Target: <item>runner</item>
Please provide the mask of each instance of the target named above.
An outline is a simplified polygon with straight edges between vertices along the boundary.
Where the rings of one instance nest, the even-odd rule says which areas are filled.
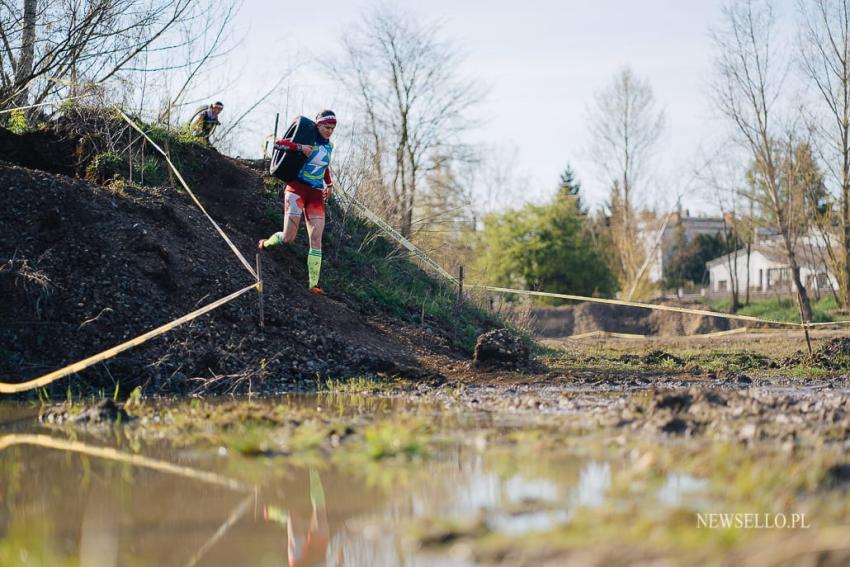
[[[296,237],[302,213],[305,216],[310,245],[307,261],[308,269],[308,287],[312,293],[324,293],[318,284],[322,260],[322,237],[325,224],[325,214],[324,201],[332,196],[333,184],[330,167],[333,145],[329,140],[336,126],[336,116],[332,110],[324,110],[316,116],[317,138],[314,145],[305,145],[297,144],[288,139],[278,140],[275,145],[294,151],[301,151],[307,158],[297,177],[287,184],[284,194],[284,224],[283,231],[277,232],[268,238],[259,240],[258,249],[262,250],[285,243],[291,243]]]
[[[214,102],[216,103],[198,108],[190,120],[191,130],[194,137],[198,138],[207,145],[210,146],[210,137],[216,128],[220,124],[218,117],[223,109],[223,102]]]

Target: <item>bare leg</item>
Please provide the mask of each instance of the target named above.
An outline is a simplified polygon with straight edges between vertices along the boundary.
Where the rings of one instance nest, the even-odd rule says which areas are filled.
[[[293,526],[293,516],[291,513],[287,513],[287,543],[289,563],[291,563],[298,560],[295,530]]]
[[[285,217],[283,231],[277,232],[267,239],[261,239],[258,244],[258,249],[262,250],[268,247],[291,243],[295,239],[300,222],[301,215],[288,215]]]
[[[310,248],[316,250],[322,250],[322,238],[325,225],[325,217],[315,217],[313,218],[307,218],[306,223],[310,244]]]

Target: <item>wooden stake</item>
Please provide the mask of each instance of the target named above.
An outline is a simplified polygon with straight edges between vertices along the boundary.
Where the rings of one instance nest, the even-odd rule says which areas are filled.
[[[810,358],[813,357],[813,350],[809,333],[808,322],[803,324],[804,333],[805,337]]]
[[[261,256],[257,252],[256,257],[257,288],[258,293],[259,311],[259,327],[264,330],[264,314],[263,291],[263,285],[261,271]]]
[[[799,291],[796,300],[797,298],[798,309],[800,313],[801,322],[803,329],[809,355],[810,358],[813,357],[813,350],[809,333],[809,321],[806,321],[803,315],[802,303]]]
[[[464,270],[463,266],[459,266],[458,289],[457,293],[456,306],[459,307],[462,301],[463,290],[464,276]]]

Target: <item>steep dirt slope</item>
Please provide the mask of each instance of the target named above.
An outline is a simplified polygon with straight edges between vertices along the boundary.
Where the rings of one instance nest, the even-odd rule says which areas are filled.
[[[128,186],[102,187],[66,176],[28,169],[0,161],[0,363],[0,374],[6,382],[30,378],[96,352],[155,327],[251,283],[251,278],[187,196],[169,189]],[[119,380],[123,388],[144,383],[151,392],[183,392],[203,388],[214,391],[251,390],[280,391],[322,376],[339,377],[367,373],[432,374],[422,369],[402,326],[383,319],[378,323],[354,311],[331,292],[322,298],[306,292],[304,258],[286,250],[277,250],[264,254],[266,331],[257,328],[257,296],[252,292],[194,322],[61,383],[57,388],[110,387]],[[252,263],[256,239],[274,228],[262,213],[260,176],[238,162],[208,153],[212,163],[205,164],[206,181],[195,186],[202,200]]]

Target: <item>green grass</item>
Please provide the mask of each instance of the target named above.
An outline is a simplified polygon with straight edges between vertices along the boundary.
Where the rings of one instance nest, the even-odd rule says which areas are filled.
[[[498,319],[469,302],[456,305],[456,287],[429,273],[400,252],[395,244],[381,235],[376,235],[377,229],[366,221],[349,214],[342,228],[325,232],[325,241],[329,250],[335,250],[335,255],[323,270],[323,278],[330,289],[341,291],[358,310],[367,314],[382,313],[410,324],[422,324],[435,328],[453,346],[471,354],[478,334],[487,329],[505,326]],[[333,202],[330,206],[330,217],[342,218],[342,212]]]
[[[795,300],[791,298],[775,299],[754,301],[738,310],[738,314],[779,321],[800,322],[800,313]],[[848,316],[836,315],[835,311],[839,308],[832,295],[827,295],[816,301],[812,301],[812,322],[827,322],[847,320]],[[727,298],[722,300],[707,300],[706,304],[717,310],[729,312],[730,302]]]

